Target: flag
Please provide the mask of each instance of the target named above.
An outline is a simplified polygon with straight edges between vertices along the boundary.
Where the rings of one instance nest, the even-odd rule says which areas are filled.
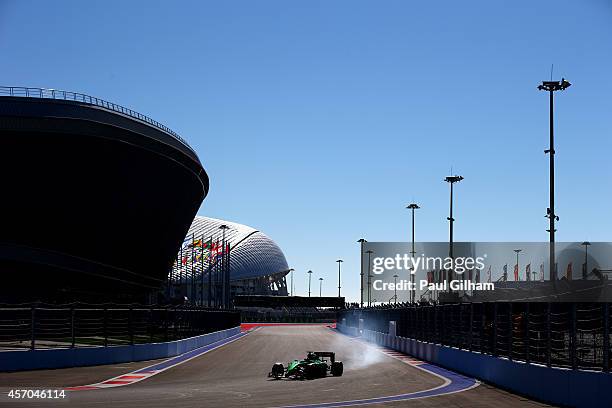
[[[540,266],[540,281],[544,282],[544,265],[543,262]]]
[[[473,275],[473,271],[471,269],[469,270],[468,271],[468,279],[471,283]]]
[[[526,279],[527,281],[531,281],[531,271],[530,264],[531,263],[527,264],[526,269]]]
[[[492,280],[491,271],[492,266],[490,264],[488,271],[488,277],[487,282],[490,283],[491,283]]]
[[[566,276],[567,280],[572,280],[572,262],[569,262],[568,266],[567,267]]]
[[[181,247],[181,249],[187,248],[191,243],[191,239],[189,238],[185,238],[185,239],[182,244]]]
[[[503,279],[502,279],[503,281],[507,281],[507,266],[509,265],[505,264],[503,268],[503,276],[502,274]]]
[[[516,263],[514,269],[514,279],[515,281],[519,281],[519,267],[518,263]]]
[[[196,239],[198,240],[195,240],[190,244],[189,245],[190,248],[198,247],[202,247],[202,240],[200,239]]]
[[[480,283],[480,269],[476,269],[476,283]]]
[[[428,271],[427,274],[427,280],[428,284],[432,283],[434,279],[434,272],[432,271]]]

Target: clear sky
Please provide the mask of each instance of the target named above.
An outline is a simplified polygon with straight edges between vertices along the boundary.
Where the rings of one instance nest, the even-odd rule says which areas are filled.
[[[0,0],[0,84],[76,90],[110,100],[148,115],[177,131],[196,149],[210,177],[211,189],[198,214],[248,224],[266,233],[280,245],[295,271],[296,293],[305,294],[308,269],[312,269],[318,295],[318,277],[324,277],[324,295],[337,294],[337,258],[343,258],[343,292],[352,300],[358,299],[359,237],[374,241],[408,241],[410,220],[406,204],[415,200],[423,208],[417,212],[417,240],[447,241],[448,185],[442,181],[452,171],[466,177],[456,188],[456,241],[547,241],[548,159],[543,152],[548,142],[548,96],[535,88],[540,81],[549,79],[553,63],[555,80],[564,76],[575,85],[556,96],[558,241],[611,241],[612,136],[612,3],[605,0],[565,1],[366,1],[349,0],[255,1],[50,1]]]

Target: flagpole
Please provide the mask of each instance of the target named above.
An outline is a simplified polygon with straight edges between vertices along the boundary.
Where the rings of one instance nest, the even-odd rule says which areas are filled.
[[[203,307],[204,305],[204,234],[202,234],[200,241],[200,248],[201,270],[201,274],[200,281],[201,279],[200,292],[200,306]]]
[[[179,270],[178,271],[179,276],[178,283],[179,293],[182,298],[182,276],[183,270],[182,266],[183,260],[183,251],[184,241],[181,245],[180,254],[180,261],[178,265]],[[181,302],[182,304],[182,299]]]
[[[208,256],[208,308],[212,307],[212,260],[211,262],[212,254],[212,239],[213,241],[212,235],[211,235],[208,248],[209,253]]]

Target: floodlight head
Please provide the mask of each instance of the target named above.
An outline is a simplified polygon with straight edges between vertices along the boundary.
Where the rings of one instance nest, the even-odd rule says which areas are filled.
[[[537,86],[539,90],[549,91],[553,91],[564,90],[571,86],[570,82],[563,78],[562,79],[561,81],[543,81],[541,85]]]
[[[585,242],[581,243],[581,245],[586,246],[592,245],[591,244],[591,243],[587,241],[583,241]]]
[[[339,259],[335,262],[340,263],[345,262],[341,259]]]
[[[323,277],[320,277],[319,280],[322,281],[323,279]]]
[[[360,239],[356,242],[360,243],[364,243],[368,241],[367,240],[363,238]]]
[[[224,224],[218,227],[220,228],[218,229],[225,230],[230,228],[226,225]]]
[[[306,273],[310,274],[314,273],[310,270]]]
[[[412,210],[421,208],[416,203],[412,203],[410,204],[405,208],[409,209],[413,209]]]
[[[523,249],[514,249],[514,252],[518,253],[517,254],[523,251],[521,250]]]
[[[372,250],[367,250],[366,253],[371,254],[375,252]]]
[[[462,176],[454,175],[456,176],[449,176],[445,178],[445,181],[450,183],[454,183],[462,181],[465,178]]]
[[[565,79],[563,77],[560,84],[560,89],[563,90],[564,90],[571,86],[571,83]]]

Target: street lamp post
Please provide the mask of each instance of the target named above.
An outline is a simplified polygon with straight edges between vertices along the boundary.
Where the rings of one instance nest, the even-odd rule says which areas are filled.
[[[336,262],[338,263],[338,296],[340,299],[341,295],[341,264],[343,261],[342,259],[338,259]]]
[[[363,237],[356,242],[360,243],[360,296],[360,307],[363,308],[363,288],[364,276],[363,259],[364,255],[363,248],[365,242],[367,242]]]
[[[449,256],[453,263],[453,269],[449,273],[447,279],[450,283],[452,280],[454,273],[454,268],[453,245],[453,225],[455,220],[453,217],[453,184],[462,181],[465,177],[454,175],[456,176],[449,176],[444,179],[450,184],[450,213],[448,218],[450,226],[449,231]],[[449,292],[451,291],[449,283]]]
[[[550,236],[549,251],[549,275],[551,281],[556,281],[555,254],[555,221],[559,221],[559,217],[555,214],[554,199],[554,159],[555,155],[554,142],[554,92],[567,89],[571,84],[566,80],[563,77],[561,81],[544,81],[538,86],[538,90],[549,91],[549,127],[550,131],[549,140],[550,145],[548,150],[544,150],[545,154],[549,154],[549,171],[550,175],[549,190],[549,206],[546,217],[549,218],[549,227],[548,231]]]
[[[515,280],[520,280],[520,276],[519,259],[519,255],[521,251],[522,253],[522,249],[515,249],[514,251],[516,254],[516,268],[517,274],[515,278]]]
[[[322,287],[323,277],[321,277],[319,278],[320,284],[320,297],[322,297]]]
[[[584,267],[582,275],[583,275],[583,279],[587,279],[588,273],[588,246],[592,245],[591,244],[590,242],[586,241],[585,241],[580,245],[584,246],[585,250],[585,256]]]
[[[371,264],[371,254],[375,251],[369,250],[365,252],[368,254],[368,276],[367,274],[368,282],[367,293],[368,307],[372,306],[371,305],[371,279],[372,275],[370,274]]]
[[[312,296],[311,295],[311,277],[313,272],[310,270],[307,272],[309,277],[308,284],[308,297]]]
[[[412,216],[412,244],[410,253],[413,260],[416,253],[415,248],[415,210],[421,208],[415,203],[410,203],[406,208],[411,210]],[[415,275],[416,272],[412,266],[411,271],[410,281],[412,282],[412,288],[410,294],[410,302],[414,304],[415,298]]]

